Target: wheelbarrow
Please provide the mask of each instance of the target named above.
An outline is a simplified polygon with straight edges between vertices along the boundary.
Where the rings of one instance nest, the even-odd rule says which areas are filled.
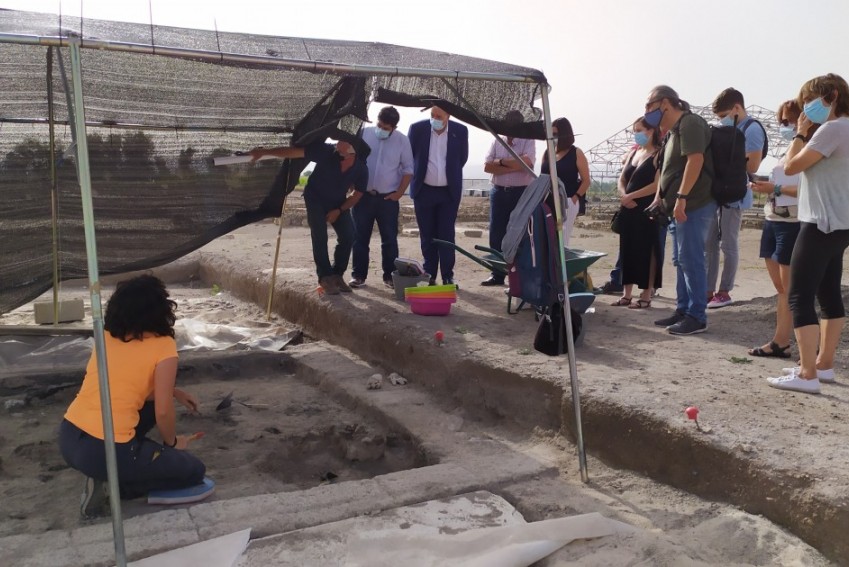
[[[576,312],[583,313],[593,304],[595,296],[591,291],[587,291],[587,269],[600,258],[605,257],[606,253],[585,250],[565,248],[565,258],[570,305]],[[475,254],[454,243],[438,239],[432,239],[437,245],[451,247],[457,252],[496,274],[507,277],[509,271],[503,255],[500,251],[481,245],[475,245],[474,249],[485,254],[479,255]],[[520,303],[515,312],[511,310],[513,297],[506,291],[508,300],[507,309],[510,314],[517,312],[524,306],[524,302]]]

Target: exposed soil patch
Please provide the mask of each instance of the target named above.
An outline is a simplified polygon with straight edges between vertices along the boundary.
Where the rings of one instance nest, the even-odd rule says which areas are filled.
[[[301,382],[290,375],[266,370],[264,374],[250,374],[222,379],[212,375],[192,379],[185,387],[201,401],[201,415],[188,415],[181,407],[178,411],[178,430],[183,433],[204,432],[204,437],[191,445],[191,451],[205,462],[209,476],[217,482],[215,498],[232,498],[250,495],[300,490],[324,483],[362,479],[425,465],[424,458],[410,437],[342,406],[314,387]],[[78,506],[83,480],[82,475],[64,465],[56,443],[56,431],[66,409],[76,393],[76,388],[68,388],[44,399],[33,399],[26,405],[15,405],[11,411],[2,409],[6,401],[19,398],[0,398],[0,430],[5,435],[0,441],[0,494],[3,504],[0,514],[0,536],[76,527],[80,524]],[[124,504],[127,517],[156,510],[140,500]],[[227,409],[216,411],[215,407],[232,390],[235,402]],[[220,364],[223,375],[228,369]]]

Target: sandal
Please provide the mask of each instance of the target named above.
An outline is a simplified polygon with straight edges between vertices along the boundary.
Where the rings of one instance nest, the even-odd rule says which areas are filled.
[[[651,300],[637,299],[636,303],[629,305],[629,309],[646,309],[651,307]]]
[[[791,346],[789,344],[785,347],[781,347],[773,341],[771,341],[768,346],[770,350],[768,351],[761,347],[756,347],[748,350],[748,354],[751,356],[764,357],[790,358],[791,354],[787,352]]]
[[[611,306],[630,306],[632,301],[632,297],[622,297],[615,302],[611,303]]]

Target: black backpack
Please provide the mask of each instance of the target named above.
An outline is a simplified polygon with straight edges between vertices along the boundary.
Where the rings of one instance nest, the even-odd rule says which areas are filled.
[[[712,195],[720,207],[743,199],[746,194],[748,180],[745,131],[755,122],[763,129],[762,125],[755,119],[750,119],[742,131],[736,126],[719,126],[711,125],[711,137],[710,148],[713,159],[714,172],[711,190]],[[768,138],[764,129],[765,136],[762,157],[766,157],[768,150]]]

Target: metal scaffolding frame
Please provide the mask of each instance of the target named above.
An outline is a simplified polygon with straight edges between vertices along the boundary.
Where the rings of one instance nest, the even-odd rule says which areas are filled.
[[[599,191],[599,184],[617,183],[625,157],[634,146],[632,125],[628,125],[605,140],[586,151],[593,183],[589,191],[589,199],[594,212],[611,213],[619,208],[619,199],[605,192]],[[778,159],[785,153],[789,144],[780,134],[775,112],[759,105],[749,105],[746,109],[747,114],[761,123],[766,131],[769,142],[768,156]],[[716,122],[716,117],[710,106],[692,106],[692,111],[710,122]]]

